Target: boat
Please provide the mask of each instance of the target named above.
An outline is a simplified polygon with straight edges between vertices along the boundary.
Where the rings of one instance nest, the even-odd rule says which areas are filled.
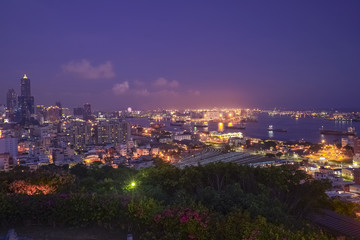
[[[273,125],[269,125],[268,129],[266,130],[270,132],[270,131],[273,132],[287,132],[287,129],[281,128],[274,128]]]
[[[343,135],[352,136],[356,135],[355,128],[353,127],[349,127],[347,131],[335,130],[329,130],[323,129],[323,126],[320,130],[320,133],[324,135]]]

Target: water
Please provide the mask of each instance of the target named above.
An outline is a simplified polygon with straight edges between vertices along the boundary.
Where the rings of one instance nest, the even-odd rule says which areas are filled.
[[[336,141],[340,141],[342,137],[347,137],[345,136],[340,136],[320,135],[320,128],[323,127],[327,130],[336,130],[347,131],[348,127],[355,127],[356,130],[360,131],[360,122],[341,122],[332,120],[328,120],[320,118],[301,118],[297,119],[286,116],[270,116],[266,114],[260,114],[258,117],[258,123],[248,123],[245,130],[243,132],[245,136],[260,138],[265,139],[272,139],[288,141],[297,141],[303,139],[310,142],[317,143],[323,140],[327,141],[329,143]],[[268,132],[267,129],[269,125],[273,125],[275,129],[276,128],[282,128],[287,129],[287,132]]]
[[[270,116],[265,113],[258,114],[258,122],[245,123],[246,129],[242,130],[229,130],[224,127],[227,123],[224,122],[222,126],[217,122],[209,122],[209,128],[195,128],[194,123],[186,124],[182,127],[174,126],[170,126],[169,122],[162,122],[166,125],[165,129],[170,131],[193,130],[218,131],[230,132],[239,131],[243,133],[245,137],[249,137],[265,139],[270,139],[286,141],[297,141],[302,139],[314,143],[318,143],[324,140],[329,143],[339,142],[343,136],[338,136],[320,135],[320,128],[323,127],[327,130],[336,130],[347,131],[348,127],[354,127],[360,134],[360,122],[350,122],[327,120],[320,118],[301,118],[297,119],[286,116],[282,116],[278,115],[274,116]],[[129,120],[132,124],[136,124],[147,127],[150,126],[150,120],[146,118],[134,118]],[[274,129],[287,129],[287,132],[271,132],[267,131],[269,125],[273,125]]]

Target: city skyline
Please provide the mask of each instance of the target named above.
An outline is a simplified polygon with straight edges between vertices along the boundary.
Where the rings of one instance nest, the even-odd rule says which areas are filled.
[[[6,105],[7,89],[14,89],[20,97],[19,83],[23,75],[27,74],[31,81],[35,104],[53,105],[59,100],[65,107],[78,107],[89,101],[95,110],[114,110],[125,109],[129,106],[140,109],[164,107],[189,108],[206,107],[248,107],[271,108],[278,107],[299,109],[322,108],[341,108],[358,109],[356,98],[360,85],[359,54],[360,32],[357,27],[360,18],[357,13],[360,7],[357,1],[349,1],[344,4],[334,1],[304,2],[300,3],[280,1],[275,4],[264,1],[250,2],[229,1],[225,4],[218,1],[169,3],[165,1],[128,3],[119,3],[110,1],[105,4],[99,2],[51,3],[44,1],[1,2],[0,25],[7,37],[0,39],[0,48],[3,54],[0,58],[1,83],[4,89],[0,93],[0,104]]]

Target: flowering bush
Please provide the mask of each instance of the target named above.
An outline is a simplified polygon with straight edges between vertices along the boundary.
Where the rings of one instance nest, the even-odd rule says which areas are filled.
[[[28,195],[10,194],[10,195],[0,195],[0,225],[17,223],[21,224],[25,223],[38,224],[65,225],[74,226],[82,226],[91,224],[106,225],[113,224],[118,225],[128,223],[126,212],[127,199],[122,196],[114,196],[110,197],[90,195],[74,194],[60,194],[38,195]]]
[[[190,207],[173,207],[164,210],[154,215],[151,222],[150,222],[148,231],[141,237],[144,239],[165,239],[163,240],[172,239],[210,239],[210,234],[209,221],[210,219],[208,210],[196,210]]]
[[[54,186],[44,185],[36,185],[28,183],[22,180],[18,180],[13,182],[12,182],[9,187],[9,190],[15,193],[31,195],[38,194],[44,194],[44,195],[53,193],[55,192],[55,188]]]

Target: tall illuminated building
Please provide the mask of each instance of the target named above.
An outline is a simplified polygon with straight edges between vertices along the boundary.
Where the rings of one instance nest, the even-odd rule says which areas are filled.
[[[7,93],[7,109],[10,110],[14,110],[16,108],[17,104],[17,95],[14,89],[9,89]]]
[[[131,133],[130,125],[129,122],[128,122],[124,120],[123,119],[120,123],[120,143],[125,144],[126,144],[128,140],[129,141]]]
[[[30,80],[25,74],[23,78],[21,80],[21,96],[18,97],[18,104],[21,111],[22,121],[27,120],[29,119],[31,114],[34,114],[35,110],[34,105],[34,97],[32,96],[31,95]]]
[[[21,96],[26,97],[30,97],[31,95],[30,80],[26,75],[25,73],[24,76],[21,80]]]
[[[90,120],[92,115],[91,106],[91,104],[87,103],[84,104],[84,108],[83,119],[86,120]]]
[[[11,121],[14,120],[14,116],[17,105],[17,95],[14,89],[9,89],[7,93],[7,102],[6,100],[7,104],[7,116]]]

